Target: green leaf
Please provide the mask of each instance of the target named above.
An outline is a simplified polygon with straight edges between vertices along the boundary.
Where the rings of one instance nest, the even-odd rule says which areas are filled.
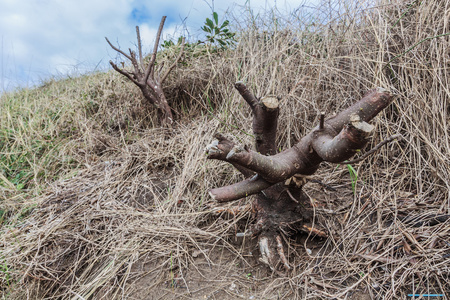
[[[209,28],[205,26],[201,28],[203,29],[202,30],[206,32],[212,33],[210,28]]]
[[[215,22],[218,26],[218,14],[215,12],[213,12],[213,17],[215,21]]]
[[[208,18],[206,18],[206,25],[207,25],[212,29],[214,29],[214,25],[213,21]]]
[[[215,34],[218,35],[220,34],[220,29],[217,27],[215,27]]]
[[[228,19],[227,21],[226,19],[221,26],[220,28],[222,29],[222,28],[226,27],[229,23]]]
[[[222,45],[225,46],[226,44],[223,40],[219,39],[218,38],[218,42]]]

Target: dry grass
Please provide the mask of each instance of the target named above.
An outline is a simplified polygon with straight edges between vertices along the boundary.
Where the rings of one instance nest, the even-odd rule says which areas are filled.
[[[13,299],[36,298],[194,298],[240,298],[273,299],[360,298],[367,295],[375,299],[406,298],[406,294],[449,294],[450,221],[429,222],[435,215],[450,215],[450,93],[449,62],[450,1],[381,1],[374,8],[369,9],[347,2],[284,16],[272,11],[266,16],[255,16],[246,11],[232,21],[240,33],[238,47],[218,55],[213,53],[192,57],[167,80],[166,93],[177,115],[177,125],[171,130],[157,128],[155,111],[142,103],[138,90],[113,72],[48,83],[41,88],[2,95],[0,126],[2,220],[0,278],[3,298]],[[372,123],[377,126],[368,149],[392,134],[401,133],[405,140],[391,144],[356,166],[358,180],[354,190],[346,167],[324,164],[315,177],[338,191],[331,192],[314,183],[307,184],[304,189],[316,204],[316,223],[331,234],[325,241],[299,235],[290,240],[290,260],[295,269],[281,278],[263,270],[249,253],[258,254],[251,241],[236,241],[235,234],[244,230],[251,217],[245,210],[235,216],[217,211],[206,193],[209,188],[236,182],[240,176],[225,163],[205,161],[203,149],[217,130],[247,144],[252,144],[250,112],[233,88],[236,80],[244,80],[257,96],[272,94],[283,96],[278,141],[281,149],[289,147],[318,123],[319,111],[330,115],[355,102],[370,88],[381,86],[397,93],[397,100]],[[238,203],[243,208],[249,200]],[[199,281],[205,288],[195,288]]]

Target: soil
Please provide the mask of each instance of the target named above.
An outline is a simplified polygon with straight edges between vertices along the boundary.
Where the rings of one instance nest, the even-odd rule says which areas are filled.
[[[217,247],[210,249],[197,250],[190,254],[190,260],[181,265],[173,265],[167,261],[165,271],[159,267],[164,263],[152,261],[150,257],[143,258],[132,267],[132,274],[137,280],[130,281],[129,289],[126,293],[129,299],[245,299],[297,299],[302,293],[294,294],[287,277],[291,276],[286,272],[273,271],[259,260],[260,255],[257,243],[257,238],[234,238],[230,242],[236,251],[231,251],[229,247]],[[290,262],[299,267],[301,262],[313,261],[312,257],[322,249],[326,239],[303,232],[299,232],[293,236],[289,237],[289,247],[288,251]],[[308,191],[312,200],[317,208],[316,217],[319,222],[322,217],[319,211],[348,206],[346,199],[351,199],[348,191],[333,192],[325,191],[324,187],[318,184],[310,183]],[[350,299],[369,299],[364,291],[356,291]],[[336,217],[334,221],[339,222]]]
[[[291,292],[290,288],[281,286],[276,293],[265,293],[265,289],[280,277],[258,260],[259,253],[255,239],[248,240],[238,239],[235,244],[241,253],[233,253],[228,248],[204,249],[204,254],[199,251],[192,252],[192,261],[188,262],[188,267],[170,266],[163,272],[151,272],[158,264],[146,263],[144,259],[133,267],[133,272],[140,275],[138,279],[131,283],[130,289],[127,293],[130,299],[228,299],[295,299],[293,295],[289,296]],[[319,239],[308,242],[308,248],[317,252],[323,242]],[[299,234],[297,248],[306,238],[306,234]],[[308,256],[304,250],[302,255],[297,259],[308,259]]]

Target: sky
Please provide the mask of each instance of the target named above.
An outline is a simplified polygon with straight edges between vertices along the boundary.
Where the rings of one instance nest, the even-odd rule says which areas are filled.
[[[105,37],[123,49],[133,48],[136,43],[135,25],[139,25],[145,54],[150,52],[154,41],[159,24],[163,15],[167,16],[162,39],[188,33],[193,37],[201,33],[200,29],[207,16],[211,18],[212,8],[219,14],[219,19],[229,10],[240,11],[247,4],[255,11],[276,7],[280,11],[291,11],[314,0],[237,0],[233,1],[221,0],[101,0],[0,0],[0,93],[22,87],[30,87],[41,84],[50,78],[80,75],[89,72],[109,69],[109,60],[117,59],[117,53],[106,44]]]

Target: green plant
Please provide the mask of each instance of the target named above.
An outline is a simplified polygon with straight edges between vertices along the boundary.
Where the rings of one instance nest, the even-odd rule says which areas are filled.
[[[3,224],[6,213],[7,213],[6,210],[0,209],[0,226]]]
[[[6,283],[7,287],[10,287],[11,281],[10,269],[6,263],[7,262],[3,262],[0,266],[0,270],[4,275],[3,279]]]
[[[358,177],[357,172],[353,167],[352,165],[348,164],[346,165],[350,175],[352,183],[352,190],[355,195],[356,193],[356,184]]]
[[[209,45],[214,45],[218,42],[220,49],[224,49],[228,47],[233,46],[236,41],[234,37],[235,33],[231,32],[229,28],[229,20],[225,20],[220,26],[219,24],[219,20],[217,12],[213,12],[213,20],[206,18],[205,25],[201,28],[206,34],[206,40],[205,42],[211,44]]]

